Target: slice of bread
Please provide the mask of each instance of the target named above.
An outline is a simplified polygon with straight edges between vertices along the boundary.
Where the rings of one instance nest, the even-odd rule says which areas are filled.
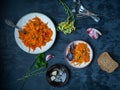
[[[110,73],[111,73],[119,66],[117,62],[112,59],[110,55],[106,52],[103,53],[99,56],[97,61],[98,63],[98,64],[102,70],[107,72]]]

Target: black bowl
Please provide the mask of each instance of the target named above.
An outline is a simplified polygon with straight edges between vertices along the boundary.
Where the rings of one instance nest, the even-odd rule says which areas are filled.
[[[69,73],[68,69],[66,68],[67,67],[61,64],[54,64],[56,65],[51,65],[53,66],[49,67],[46,73],[46,78],[49,84],[56,87],[63,86],[68,82],[70,76]],[[51,79],[51,75],[53,71],[56,71],[54,70],[62,71],[64,73],[65,77],[64,77],[64,81],[59,81],[61,82],[56,81],[52,81]],[[61,75],[60,77],[62,78],[63,76]]]

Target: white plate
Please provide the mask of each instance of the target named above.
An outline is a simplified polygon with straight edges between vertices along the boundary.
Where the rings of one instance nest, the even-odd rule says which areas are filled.
[[[53,44],[55,40],[56,36],[56,31],[55,26],[51,20],[50,18],[45,15],[41,13],[30,13],[24,16],[18,21],[17,26],[22,27],[29,21],[27,20],[29,20],[35,17],[36,16],[40,18],[44,23],[48,23],[48,27],[51,28],[52,32],[53,30],[52,40],[48,42],[47,42],[45,46],[42,46],[41,50],[40,48],[37,48],[33,51],[31,48],[30,53],[28,47],[26,47],[18,37],[19,37],[18,29],[15,29],[14,36],[15,34],[15,39],[19,47],[23,50],[28,53],[35,54],[43,53],[44,52],[48,50]]]
[[[92,60],[93,56],[93,51],[91,47],[87,42],[79,40],[75,40],[77,41],[74,41],[67,45],[69,46],[66,47],[65,54],[65,59],[69,64],[70,65],[73,67],[78,68],[83,68],[89,65]],[[71,63],[71,60],[70,62],[66,56],[68,52],[68,48],[70,48],[70,45],[74,43],[74,44],[83,43],[87,44],[88,49],[89,47],[90,53],[89,54],[90,58],[89,62],[84,63],[84,62],[79,65],[75,65]]]

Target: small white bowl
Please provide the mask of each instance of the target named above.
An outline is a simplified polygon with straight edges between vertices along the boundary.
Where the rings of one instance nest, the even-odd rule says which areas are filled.
[[[74,41],[68,44],[68,45],[65,50],[65,59],[70,66],[77,68],[83,68],[87,66],[91,63],[93,56],[93,51],[91,47],[87,42],[79,40],[75,40],[77,41]],[[88,62],[84,63],[84,62],[79,65],[76,65],[72,64],[70,60],[69,61],[67,57],[66,57],[68,53],[68,49],[69,49],[71,44],[73,44],[73,42],[76,46],[76,44],[81,43],[87,44],[87,48],[88,47],[90,51],[89,56],[90,56],[90,60]]]

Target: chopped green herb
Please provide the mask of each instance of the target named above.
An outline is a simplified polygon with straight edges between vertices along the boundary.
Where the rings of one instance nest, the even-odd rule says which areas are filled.
[[[70,9],[69,8],[66,4],[66,3],[63,2],[63,0],[59,0],[62,5],[64,8],[67,14],[68,15],[66,20],[62,22],[59,23],[57,29],[59,31],[61,31],[65,34],[69,34],[73,31],[75,30],[75,25],[74,27],[75,20],[74,16]]]

